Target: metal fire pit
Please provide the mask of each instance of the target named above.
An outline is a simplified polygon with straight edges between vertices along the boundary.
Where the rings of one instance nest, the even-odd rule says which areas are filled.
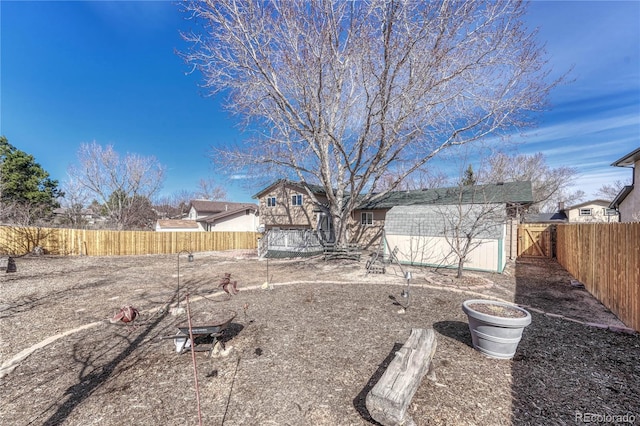
[[[233,310],[213,315],[199,314],[192,316],[191,321],[192,325],[191,332],[194,342],[191,342],[188,320],[178,325],[178,331],[176,335],[163,337],[163,339],[173,339],[177,353],[182,354],[191,350],[193,344],[193,351],[208,351],[210,357],[217,342],[223,343],[220,339],[224,334],[229,325],[236,315]]]

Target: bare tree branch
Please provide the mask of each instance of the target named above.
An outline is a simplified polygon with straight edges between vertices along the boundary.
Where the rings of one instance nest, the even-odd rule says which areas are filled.
[[[205,179],[204,178],[199,180],[199,190],[194,195],[198,198],[214,201],[217,200],[225,200],[227,196],[226,190],[216,182],[213,178]]]
[[[603,184],[594,195],[598,198],[603,199],[607,201],[613,201],[623,188],[624,186],[632,184],[630,180],[625,181],[617,180],[610,184]]]
[[[213,94],[228,93],[226,108],[243,118],[256,136],[241,147],[220,149],[212,157],[232,173],[241,170],[263,176],[293,177],[325,187],[339,242],[346,238],[346,223],[357,204],[377,200],[400,186],[403,180],[447,149],[479,140],[498,131],[511,131],[531,123],[531,112],[542,109],[548,92],[557,82],[546,82],[548,73],[542,51],[521,21],[526,8],[518,1],[493,1],[429,2],[373,0],[360,2],[207,0],[185,2],[185,10],[200,23],[200,31],[183,35],[193,48],[182,56],[203,74],[205,85]],[[388,182],[389,170],[395,172],[395,180]],[[404,164],[402,171],[393,170],[397,164]]]
[[[69,178],[85,189],[89,194],[99,200],[119,229],[124,229],[130,226],[140,227],[142,223],[146,224],[149,220],[149,202],[160,189],[164,179],[164,168],[153,156],[145,157],[135,154],[128,154],[122,159],[110,144],[104,147],[94,142],[90,144],[82,144],[78,152],[78,165],[72,166],[68,169]]]
[[[484,183],[490,183],[514,181],[531,181],[534,198],[534,204],[531,209],[532,211],[547,212],[557,211],[559,201],[571,206],[585,197],[583,191],[571,191],[570,188],[577,175],[577,169],[564,166],[552,169],[546,162],[545,156],[541,153],[529,155],[518,155],[512,156],[502,153],[497,153],[489,158],[487,164],[480,175],[480,181]]]

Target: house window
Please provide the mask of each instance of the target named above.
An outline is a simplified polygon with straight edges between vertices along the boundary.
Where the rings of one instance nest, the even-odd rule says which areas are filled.
[[[616,209],[605,208],[604,211],[605,215],[608,216],[612,216],[617,215],[617,213]]]
[[[582,208],[584,209],[580,209],[579,214],[581,216],[591,216],[592,214],[592,209],[590,208]]]
[[[276,205],[276,197],[268,197],[267,200],[267,206],[270,207],[275,207]]]
[[[361,215],[361,224],[366,226],[367,225],[372,225],[373,223],[373,213],[371,212],[362,212]]]
[[[302,204],[302,196],[301,194],[297,194],[292,196],[292,205],[295,206],[301,206]]]

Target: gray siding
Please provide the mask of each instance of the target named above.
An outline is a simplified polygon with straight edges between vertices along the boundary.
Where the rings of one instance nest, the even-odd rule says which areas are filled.
[[[444,236],[446,229],[451,229],[453,223],[458,222],[460,216],[463,216],[461,228],[464,229],[473,226],[473,222],[481,215],[480,222],[478,226],[476,238],[485,239],[499,239],[503,237],[503,225],[506,219],[503,205],[490,205],[490,213],[487,205],[414,205],[412,206],[397,206],[390,209],[386,216],[385,227],[385,234],[391,235],[438,237]]]

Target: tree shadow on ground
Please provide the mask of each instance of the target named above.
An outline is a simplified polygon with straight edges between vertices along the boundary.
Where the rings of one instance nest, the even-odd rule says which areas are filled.
[[[523,336],[512,362],[512,424],[517,425],[554,425],[584,423],[589,415],[606,416],[634,415],[637,422],[640,418],[640,370],[636,361],[640,355],[640,336],[621,334],[542,314],[532,312],[532,323],[524,331]],[[516,288],[515,303],[521,303],[524,299],[532,306],[531,293],[525,286],[545,286],[545,274],[524,274],[516,263]],[[621,417],[600,418],[591,418],[592,422],[624,423]],[[557,263],[550,259],[545,263],[557,273]]]
[[[92,365],[89,361],[85,360],[78,382],[67,389],[64,394],[69,396],[66,400],[43,424],[49,426],[63,424],[73,411],[95,392],[111,377],[118,366],[126,359],[144,342],[147,337],[162,321],[166,317],[167,313],[160,315],[152,322],[148,324],[144,330],[136,338],[129,342],[123,350],[108,362],[100,366]]]

